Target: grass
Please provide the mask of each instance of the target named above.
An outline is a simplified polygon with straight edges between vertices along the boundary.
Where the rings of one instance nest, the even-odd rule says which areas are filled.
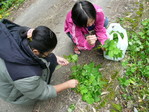
[[[11,11],[16,9],[26,0],[3,0],[1,1],[0,12],[0,19],[2,19],[8,17],[11,13]]]

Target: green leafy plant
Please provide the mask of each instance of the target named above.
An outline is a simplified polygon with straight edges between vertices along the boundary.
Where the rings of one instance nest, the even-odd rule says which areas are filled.
[[[120,35],[123,40],[124,36],[122,32],[121,34],[119,31],[112,31],[108,34],[113,35],[113,39],[112,40],[108,39],[105,41],[105,44],[97,48],[103,47],[102,48],[106,49],[105,50],[106,55],[110,56],[109,57],[117,59],[117,58],[121,58],[123,54],[123,51],[117,47],[118,39],[118,33]]]
[[[121,105],[112,103],[112,109],[109,111],[114,112],[122,112],[122,108]]]
[[[130,98],[135,102],[139,105],[137,108],[140,112],[147,111],[149,106],[148,103],[149,105],[149,89],[148,91],[149,85],[149,64],[148,66],[149,60],[149,38],[149,19],[148,19],[141,21],[141,25],[139,31],[135,32],[134,29],[129,31],[129,44],[127,57],[128,57],[122,64],[124,67],[126,71],[125,74],[125,76],[121,78],[119,78],[120,86],[121,84],[121,90],[125,93],[121,96],[126,100],[130,100]],[[128,94],[126,95],[131,97],[129,98],[126,97],[125,99],[124,94]]]
[[[122,33],[118,31],[112,31],[111,30],[110,35],[113,34],[113,41],[114,39],[117,43],[118,41],[118,33],[120,35],[123,40],[124,36],[123,33]]]
[[[108,40],[110,39],[106,40],[104,45],[102,46],[106,51],[106,55],[107,55],[112,58],[117,58],[122,57],[122,50],[120,50],[117,46],[117,42],[114,41],[116,40]]]
[[[143,2],[136,2],[135,9],[134,7],[133,12],[129,12],[126,14],[122,14],[127,16],[125,17],[120,17],[117,22],[119,22],[127,31],[129,42],[128,50],[127,51],[127,55],[125,59],[122,64],[124,68],[124,76],[121,78],[119,78],[120,88],[121,88],[120,91],[124,94],[121,94],[121,98],[124,99],[123,104],[126,105],[130,100],[134,102],[135,108],[131,108],[135,111],[137,109],[137,111],[142,112],[147,112],[149,109],[149,64],[149,37],[149,19],[145,18],[147,19],[142,20],[142,15],[148,14],[147,13],[148,10],[145,9],[147,5],[144,5],[146,1]],[[124,108],[126,107],[121,107]],[[129,95],[129,99],[128,97]]]
[[[100,101],[100,97],[102,88],[105,83],[105,82],[102,81],[102,76],[100,72],[99,71],[100,66],[95,66],[95,64],[93,63],[89,63],[91,64],[86,64],[82,66],[81,65],[73,66],[72,68],[72,72],[71,76],[79,81],[79,84],[77,90],[80,94],[81,92],[82,98],[83,100],[90,104],[92,104],[92,103]]]
[[[68,109],[67,112],[74,112],[75,108],[75,105],[73,104],[71,104]]]
[[[98,65],[96,66],[93,62],[89,64],[80,65],[78,64],[77,63],[78,56],[76,55],[68,55],[70,56],[65,56],[69,61],[74,62],[76,63],[74,64],[76,65],[72,66],[71,71],[72,69],[71,77],[78,80],[79,82],[79,84],[76,90],[78,92],[82,95],[82,99],[87,102],[87,103],[92,104],[95,102],[101,101],[100,100],[100,96],[102,92],[102,88],[105,83],[106,82],[102,81],[102,76],[100,72],[99,71],[100,65]]]
[[[16,8],[26,0],[2,0],[0,4],[0,19],[4,18],[8,16],[9,16],[10,8],[12,11],[12,9]]]
[[[78,59],[78,55],[74,54],[76,55],[71,55],[73,54],[66,56],[64,56],[68,61],[73,63],[77,63]]]

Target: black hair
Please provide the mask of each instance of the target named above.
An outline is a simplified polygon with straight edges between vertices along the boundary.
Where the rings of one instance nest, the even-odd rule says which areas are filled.
[[[40,53],[42,53],[52,50],[56,47],[57,41],[57,39],[55,33],[47,27],[43,26],[39,26],[36,28],[35,29],[32,34],[32,40],[29,44],[31,48],[35,48],[35,49],[39,50]]]
[[[33,40],[29,41],[29,45],[32,49],[36,49],[41,53],[47,52],[51,50],[51,51],[56,47],[57,43],[57,38],[54,32],[47,27],[45,26],[39,26],[33,30],[32,35],[32,39]],[[29,29],[30,28],[25,28],[24,26],[24,30],[21,30],[21,37],[23,38],[27,38],[27,32]]]
[[[87,22],[89,18],[94,19],[95,21],[96,17],[96,11],[92,3],[91,3],[87,1],[78,1],[80,2],[76,2],[72,9],[72,19],[75,25],[82,27],[86,27],[87,26]]]

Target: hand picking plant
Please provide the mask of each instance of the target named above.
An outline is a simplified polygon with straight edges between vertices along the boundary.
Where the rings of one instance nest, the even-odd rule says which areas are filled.
[[[77,79],[79,82],[79,84],[76,90],[77,92],[81,93],[83,101],[85,101],[90,104],[94,104],[92,103],[100,101],[100,97],[103,86],[105,83],[106,82],[102,81],[102,76],[100,72],[99,71],[100,65],[96,66],[92,61],[92,63],[83,65],[75,64],[75,65],[71,67],[72,71],[71,77]],[[75,57],[78,55],[72,55],[67,57],[70,58],[67,60],[71,59],[71,60],[71,61],[76,62],[78,61],[76,60],[72,60],[72,59],[77,59],[73,57]]]

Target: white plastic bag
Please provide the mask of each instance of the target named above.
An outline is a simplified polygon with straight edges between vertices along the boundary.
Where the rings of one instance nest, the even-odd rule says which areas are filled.
[[[123,29],[119,23],[111,23],[108,28],[107,31],[108,38],[111,40],[113,40],[113,33],[111,34],[110,35],[111,31],[117,31],[121,33],[123,33],[124,37],[122,40],[122,36],[121,38],[120,34],[117,33],[118,37],[118,41],[117,46],[121,51],[122,49],[123,55],[122,53],[122,57],[118,58],[112,58],[107,55],[106,56],[106,51],[104,51],[104,58],[111,60],[118,61],[123,59],[125,55],[126,49],[127,51],[128,43],[128,38],[126,30],[124,28]]]

